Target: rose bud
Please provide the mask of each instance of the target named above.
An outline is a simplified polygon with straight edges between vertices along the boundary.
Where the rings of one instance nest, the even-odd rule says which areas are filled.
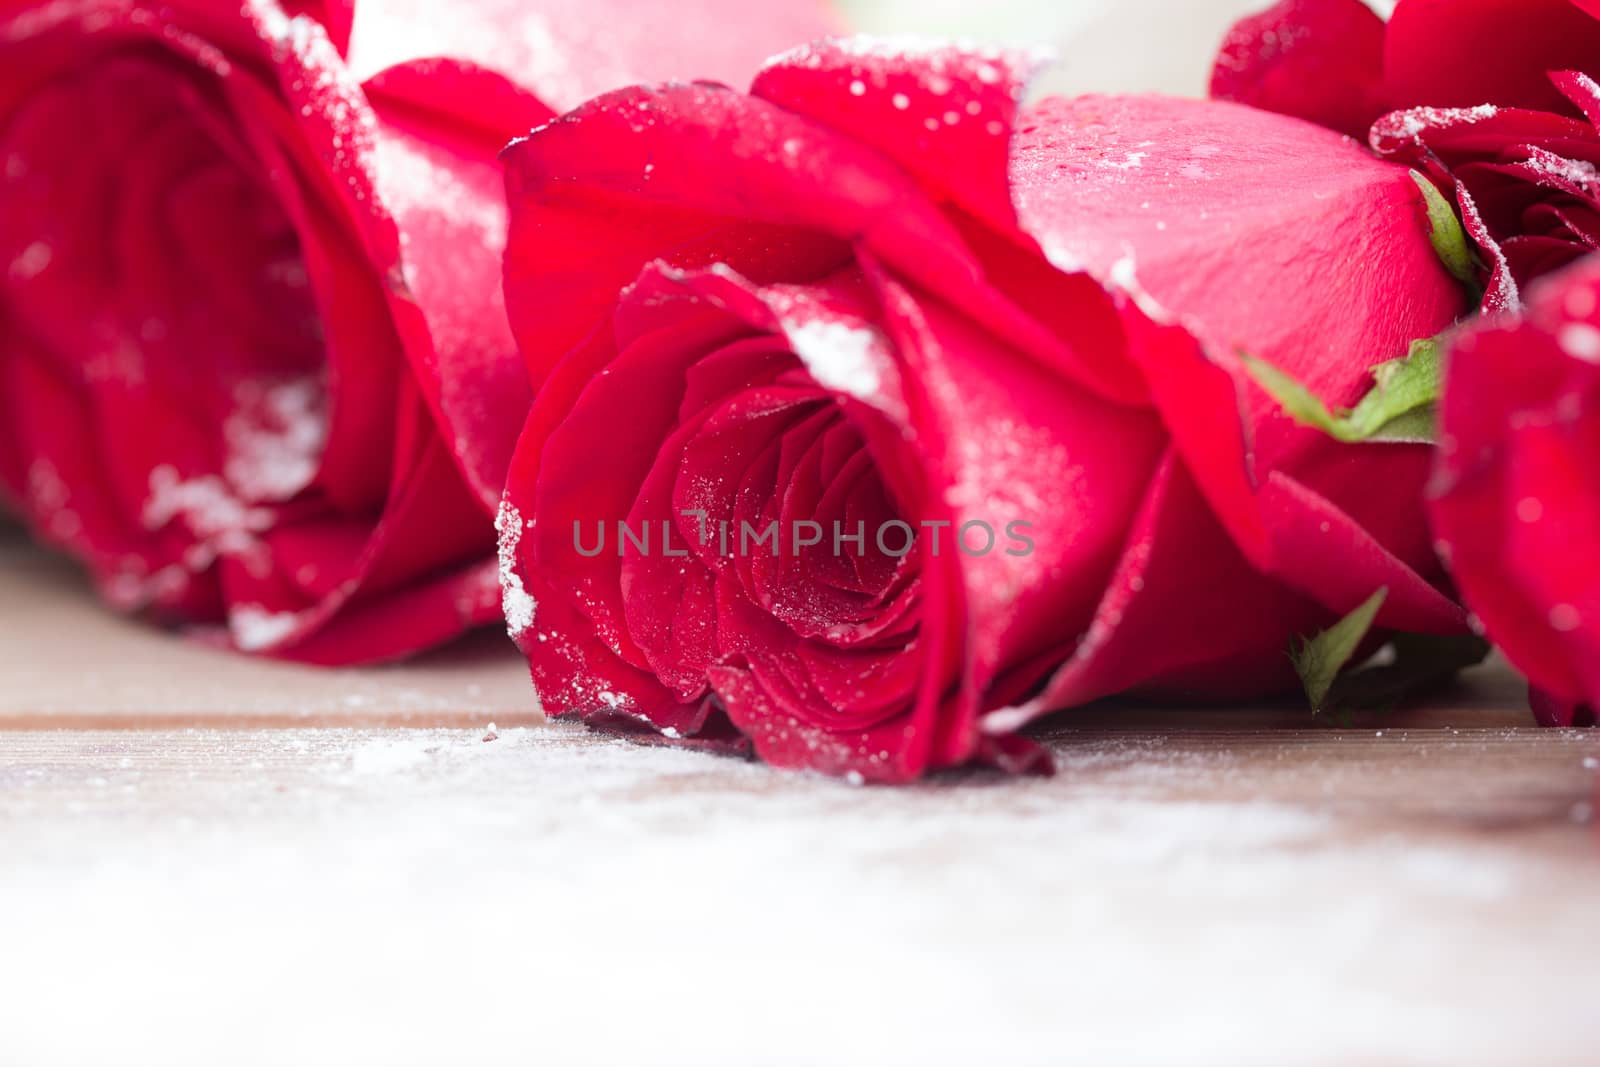
[[[750,71],[768,48],[821,28],[808,3],[761,7],[709,0],[688,11],[594,2],[545,19],[542,5],[482,0],[451,4],[306,3],[288,13],[271,0],[239,2],[7,2],[0,26],[0,484],[40,537],[81,558],[112,605],[229,638],[236,648],[322,662],[373,660],[415,651],[498,615],[491,519],[531,390],[505,323],[499,281],[505,209],[497,152],[511,136],[610,85],[682,73]],[[522,89],[494,70],[525,76]]]
[[[1600,702],[1600,510],[1600,262],[1592,258],[1532,286],[1521,316],[1486,318],[1460,332],[1452,341],[1442,406],[1439,468],[1432,489],[1432,516],[1440,543],[1467,603],[1490,636],[1534,683],[1534,710],[1550,725],[1593,725]]]
[[[1234,105],[1149,98],[1049,102],[1018,116],[1024,64],[1014,55],[937,47],[911,53],[859,38],[807,47],[772,60],[747,95],[709,84],[630,89],[591,101],[508,148],[507,300],[519,345],[537,374],[555,360],[515,454],[500,523],[505,610],[546,712],[710,746],[750,747],[771,763],[890,782],[977,760],[1020,770],[1043,762],[1017,729],[1045,712],[1128,691],[1196,699],[1251,697],[1294,685],[1287,646],[1388,588],[1379,626],[1438,633],[1462,627],[1464,614],[1429,583],[1435,563],[1421,514],[1427,452],[1410,445],[1344,445],[1294,424],[1244,374],[1237,348],[1280,364],[1335,402],[1364,393],[1368,366],[1449,325],[1464,299],[1431,250],[1420,194],[1406,172],[1315,126]]]
[[[1547,72],[1572,69],[1600,74],[1600,3],[1595,0],[1399,0],[1387,24],[1362,0],[1284,0],[1259,14],[1243,19],[1228,33],[1213,71],[1211,95],[1315,121],[1365,141],[1369,126],[1387,111],[1417,107],[1464,108],[1483,104],[1550,111],[1580,118],[1584,113],[1548,82]]]

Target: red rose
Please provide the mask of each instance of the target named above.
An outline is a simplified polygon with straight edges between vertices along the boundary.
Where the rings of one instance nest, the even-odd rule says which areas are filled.
[[[1600,431],[1600,260],[1590,259],[1533,287],[1523,315],[1483,320],[1454,338],[1442,407],[1440,465],[1433,491],[1432,515],[1440,542],[1469,606],[1515,664],[1530,677],[1539,694],[1534,707],[1547,724],[1593,724],[1600,701]]]
[[[1284,0],[1260,14],[1244,19],[1231,30],[1218,56],[1211,87],[1213,96],[1316,121],[1365,141],[1369,126],[1387,111],[1417,107],[1460,108],[1484,104],[1560,112],[1576,118],[1583,113],[1550,85],[1546,72],[1572,69],[1600,74],[1600,0],[1400,0],[1387,24],[1362,0]]]
[[[1378,151],[1421,168],[1455,198],[1466,228],[1482,252],[1486,310],[1515,308],[1520,286],[1600,246],[1600,184],[1595,171],[1600,145],[1593,121],[1600,116],[1600,88],[1590,75],[1600,73],[1600,0],[1402,0],[1387,26],[1359,0],[1289,0],[1236,26],[1218,58],[1212,95],[1318,121],[1366,140]]]
[[[1425,108],[1393,113],[1374,125],[1371,140],[1376,151],[1419,167],[1454,197],[1465,227],[1481,251],[1485,310],[1504,310],[1518,307],[1521,288],[1540,276],[1568,265],[1600,246],[1600,137],[1591,121],[1548,112],[1485,106],[1467,109]],[[1558,71],[1552,79],[1595,116],[1600,117],[1600,86],[1584,74]]]
[[[602,2],[543,17],[543,6],[480,0],[450,6],[305,2],[286,12],[274,2],[73,0],[6,4],[0,23],[0,481],[40,535],[83,558],[111,603],[181,623],[225,625],[236,648],[340,663],[406,654],[497,615],[491,515],[531,392],[505,323],[498,278],[505,209],[496,154],[506,139],[612,83],[702,69],[739,72],[793,31],[816,32],[820,17],[800,2],[775,12],[708,0],[689,14],[668,5],[620,19]],[[537,97],[490,70],[524,73]]]
[[[519,442],[499,523],[507,615],[546,711],[720,746],[748,744],[770,762],[891,781],[980,758],[1022,768],[1039,757],[1014,731],[1041,712],[1131,689],[1206,697],[1248,696],[1288,685],[1287,642],[1390,588],[1381,625],[1434,632],[1461,626],[1461,612],[1425,580],[1434,563],[1421,515],[1425,450],[1344,447],[1290,423],[1264,395],[1245,397],[1236,346],[1281,363],[1335,401],[1364,392],[1365,368],[1451,323],[1463,300],[1429,247],[1419,194],[1406,173],[1311,126],[1234,106],[1158,99],[1053,101],[1017,118],[1021,65],[1010,55],[939,48],[912,55],[856,39],[801,49],[770,62],[748,96],[708,83],[612,93],[558,119],[507,150],[511,221],[505,277],[514,333],[536,374],[555,361]],[[1121,284],[1110,293],[1077,263]]]
[[[1210,89],[1211,96],[1303,118],[1364,140],[1373,121],[1388,109],[1383,81],[1385,24],[1362,0],[1283,0],[1268,10],[1240,21],[1229,32],[1215,62]]]

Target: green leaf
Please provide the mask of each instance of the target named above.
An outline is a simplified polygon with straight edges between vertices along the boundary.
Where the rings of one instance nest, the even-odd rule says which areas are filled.
[[[1334,412],[1299,380],[1255,356],[1243,355],[1242,360],[1250,374],[1297,422],[1323,431],[1331,437],[1347,443],[1432,443],[1435,439],[1436,406],[1442,383],[1442,358],[1440,342],[1431,339],[1413,342],[1408,356],[1382,363],[1370,368],[1376,385],[1352,410]]]
[[[1427,177],[1413,169],[1410,175],[1424,197],[1430,229],[1430,239],[1437,254],[1449,273],[1459,281],[1470,286],[1476,284],[1476,262],[1464,230],[1452,204]]]
[[[1389,709],[1404,701],[1424,694],[1451,681],[1462,671],[1485,662],[1493,646],[1481,637],[1469,634],[1442,636],[1401,633],[1394,636],[1390,643],[1393,654],[1392,662],[1341,675],[1325,700],[1328,706],[1372,711]]]
[[[1363,604],[1328,630],[1312,638],[1297,638],[1289,654],[1300,677],[1314,714],[1319,714],[1327,708],[1329,695],[1339,674],[1349,663],[1368,634],[1388,594],[1386,587],[1379,590]]]

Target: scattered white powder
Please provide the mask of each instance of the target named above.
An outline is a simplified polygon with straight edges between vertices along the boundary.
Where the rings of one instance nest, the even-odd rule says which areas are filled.
[[[152,469],[149,478],[149,493],[141,517],[144,526],[151,531],[159,530],[176,520],[182,520],[198,540],[215,554],[244,553],[255,544],[254,534],[270,527],[273,517],[269,510],[247,506],[221,477],[210,475],[181,480],[175,467],[163,464]]]
[[[1045,237],[1041,242],[1041,249],[1050,264],[1064,273],[1078,273],[1086,269],[1083,260],[1060,241],[1058,237],[1051,235]]]
[[[1125,254],[1112,264],[1109,275],[1109,281],[1117,287],[1131,293],[1140,288],[1137,276],[1137,265],[1135,257],[1131,251]]]
[[[1589,980],[1600,917],[1583,885],[1590,861],[1583,832],[1541,824],[1524,833],[1463,833],[1509,802],[1565,819],[1593,777],[1571,773],[1529,808],[1526,784],[1481,751],[1489,737],[1433,733],[1407,776],[1386,742],[1296,735],[1280,748],[1283,758],[1204,735],[1097,732],[1050,741],[1064,772],[1050,780],[948,777],[910,789],[851,789],[836,781],[682,751],[633,745],[567,725],[503,731],[497,744],[480,743],[483,716],[462,730],[237,730],[69,737],[41,732],[8,740],[7,769],[27,784],[11,790],[0,938],[8,949],[0,990],[13,1003],[41,985],[62,990],[60,1011],[7,1017],[7,1048],[50,1050],[75,1062],[116,1062],[128,1029],[151,1024],[146,986],[185,1008],[162,1025],[164,1063],[199,1063],[238,1032],[239,985],[215,979],[247,959],[240,981],[304,1007],[305,1028],[263,1028],[251,1052],[261,1062],[294,1061],[306,1048],[359,1049],[375,1062],[502,1062],[505,1048],[529,1048],[546,1062],[650,1062],[664,1032],[694,1039],[699,1065],[740,1065],[788,1024],[790,1062],[1039,1062],[1039,1050],[1071,1046],[1090,1062],[1297,1063],[1315,1032],[1321,1063],[1407,1058],[1427,1062],[1581,1062],[1593,1039],[1581,1011],[1554,1028],[1548,1013],[1454,1010],[1521,992],[1530,968],[1562,990]],[[707,1028],[673,997],[638,997],[629,1009],[643,1026],[617,1027],[614,997],[528,1002],[528,988],[600,988],[624,972],[637,987],[714,986],[732,998],[726,1023]],[[819,974],[829,981],[830,1025],[793,1028],[797,1006],[814,1003]],[[63,1028],[59,1020],[81,1003],[103,1004],[109,1026]],[[395,967],[396,945],[424,947],[436,967]],[[596,936],[641,916],[718,916],[718,921],[630,921],[626,938]],[[995,1025],[930,1032],[927,1019],[977,1017]],[[1329,1004],[1349,1004],[1362,1025],[1329,1025]],[[394,1004],[425,1002],[430,1008],[395,1028]],[[522,920],[528,900],[560,901],[558,911]],[[1257,1008],[1259,1026],[1235,1025],[1241,997]],[[342,950],[327,968],[304,965],[330,942]],[[83,968],[111,930],[120,949]],[[1015,975],[1012,983],[973,983],[973,973]],[[87,773],[110,785],[83,789]]]
[[[1592,189],[1600,180],[1600,174],[1594,165],[1585,161],[1570,159],[1534,145],[1529,148],[1529,157],[1522,164],[1540,175],[1562,185],[1570,185],[1586,190]]]
[[[1140,168],[1144,160],[1148,158],[1149,152],[1127,152],[1125,158],[1122,162],[1112,162],[1108,160],[1102,160],[1100,164],[1104,169],[1119,170],[1131,170]]]
[[[300,614],[292,612],[270,612],[258,605],[239,605],[231,608],[228,617],[228,627],[234,643],[241,651],[252,652],[268,650],[280,644],[292,634],[301,624]]]
[[[536,606],[534,598],[527,593],[517,569],[517,551],[525,527],[519,512],[510,502],[509,497],[504,497],[501,503],[496,517],[495,526],[498,536],[498,572],[502,595],[502,607],[509,635],[515,640],[532,627]]]
[[[462,180],[449,154],[440,148],[402,138],[382,138],[374,146],[376,165],[375,178],[379,194],[390,202],[398,204],[427,204],[429,213],[476,230],[476,238],[493,250],[503,247],[506,209],[502,200],[483,195]]]
[[[1174,317],[1144,289],[1137,276],[1137,264],[1135,254],[1131,248],[1125,248],[1124,253],[1112,266],[1105,279],[1106,284],[1127,294],[1145,315],[1158,323],[1170,323]]]
[[[256,501],[286,501],[308,487],[318,471],[329,431],[325,390],[319,378],[309,377],[281,383],[245,382],[235,390],[235,409],[223,426],[229,450],[224,472],[229,483],[246,499]]]
[[[275,43],[282,45],[288,44],[292,33],[292,21],[286,12],[276,3],[271,0],[251,0],[245,7],[255,12],[264,34]]]
[[[876,361],[875,348],[882,343],[881,335],[873,330],[837,321],[811,319],[802,322],[790,320],[784,323],[784,331],[796,354],[819,384],[865,400],[872,400],[878,396],[881,384],[880,372]]]
[[[1372,128],[1371,139],[1373,147],[1380,149],[1386,141],[1410,141],[1429,131],[1486,121],[1498,115],[1498,109],[1492,105],[1482,105],[1471,108],[1447,108],[1425,107],[1396,112],[1382,119]]]
[[[1507,309],[1519,307],[1521,303],[1520,291],[1504,252],[1496,242],[1486,240],[1489,230],[1476,203],[1469,194],[1462,192],[1458,199],[1464,225],[1468,232],[1477,242],[1480,248],[1490,256],[1495,266],[1495,280],[1491,289],[1491,298],[1495,306]]]
[[[351,755],[351,770],[356,776],[389,775],[410,770],[429,761],[432,754],[438,750],[440,744],[426,733],[415,736],[401,736],[397,739],[383,739],[370,741],[355,748]]]

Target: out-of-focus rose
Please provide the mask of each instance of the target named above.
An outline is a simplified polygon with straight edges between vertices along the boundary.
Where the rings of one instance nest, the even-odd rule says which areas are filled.
[[[1217,58],[1211,89],[1213,96],[1315,121],[1365,141],[1370,124],[1389,111],[1416,107],[1461,108],[1484,104],[1556,112],[1578,117],[1584,113],[1549,83],[1547,72],[1571,69],[1595,73],[1600,63],[1600,0],[1400,0],[1387,24],[1362,0],[1284,0],[1261,13],[1242,20],[1231,30]]]
[[[1453,338],[1441,420],[1440,466],[1432,492],[1432,514],[1439,539],[1469,607],[1535,687],[1534,709],[1551,725],[1593,725],[1600,702],[1600,468],[1600,261],[1591,259],[1536,284],[1521,316],[1485,319]]]
[[[1455,199],[1465,225],[1482,253],[1486,310],[1515,308],[1520,286],[1600,247],[1599,181],[1594,164],[1600,161],[1600,90],[1592,76],[1600,73],[1600,3],[1595,0],[1401,0],[1387,26],[1360,0],[1288,0],[1235,26],[1217,59],[1212,95],[1317,121],[1367,141],[1379,152],[1421,168]]]
[[[506,614],[546,711],[712,745],[749,745],[773,763],[892,781],[980,758],[1018,769],[1039,759],[1016,729],[1046,711],[1129,690],[1221,698],[1253,695],[1293,684],[1285,647],[1388,587],[1381,626],[1435,632],[1460,627],[1462,612],[1430,584],[1434,563],[1421,512],[1426,450],[1344,446],[1294,424],[1244,381],[1234,350],[1244,348],[1298,375],[1335,403],[1364,393],[1367,367],[1452,323],[1463,299],[1430,248],[1419,193],[1405,172],[1311,125],[1232,105],[1147,98],[1050,101],[1018,117],[1022,63],[1009,54],[934,48],[916,52],[862,39],[808,47],[772,61],[747,95],[704,83],[605,95],[537,131],[506,153],[512,219],[505,274],[513,329],[537,376],[556,360],[519,443],[499,521]]]
[[[1212,97],[1303,118],[1364,140],[1373,120],[1388,110],[1384,80],[1385,23],[1361,0],[1283,0],[1271,8],[1237,22],[1224,41],[1214,66],[1210,90]]]
[[[0,481],[40,536],[83,558],[111,603],[180,623],[223,625],[236,648],[338,663],[400,656],[498,614],[490,518],[531,392],[505,323],[498,281],[504,224],[503,185],[495,155],[509,137],[610,85],[675,74],[749,71],[770,48],[823,28],[810,3],[751,6],[724,0],[641,9],[607,2],[308,3],[109,0],[6,1],[0,14]],[[516,70],[526,89],[493,71]]]

